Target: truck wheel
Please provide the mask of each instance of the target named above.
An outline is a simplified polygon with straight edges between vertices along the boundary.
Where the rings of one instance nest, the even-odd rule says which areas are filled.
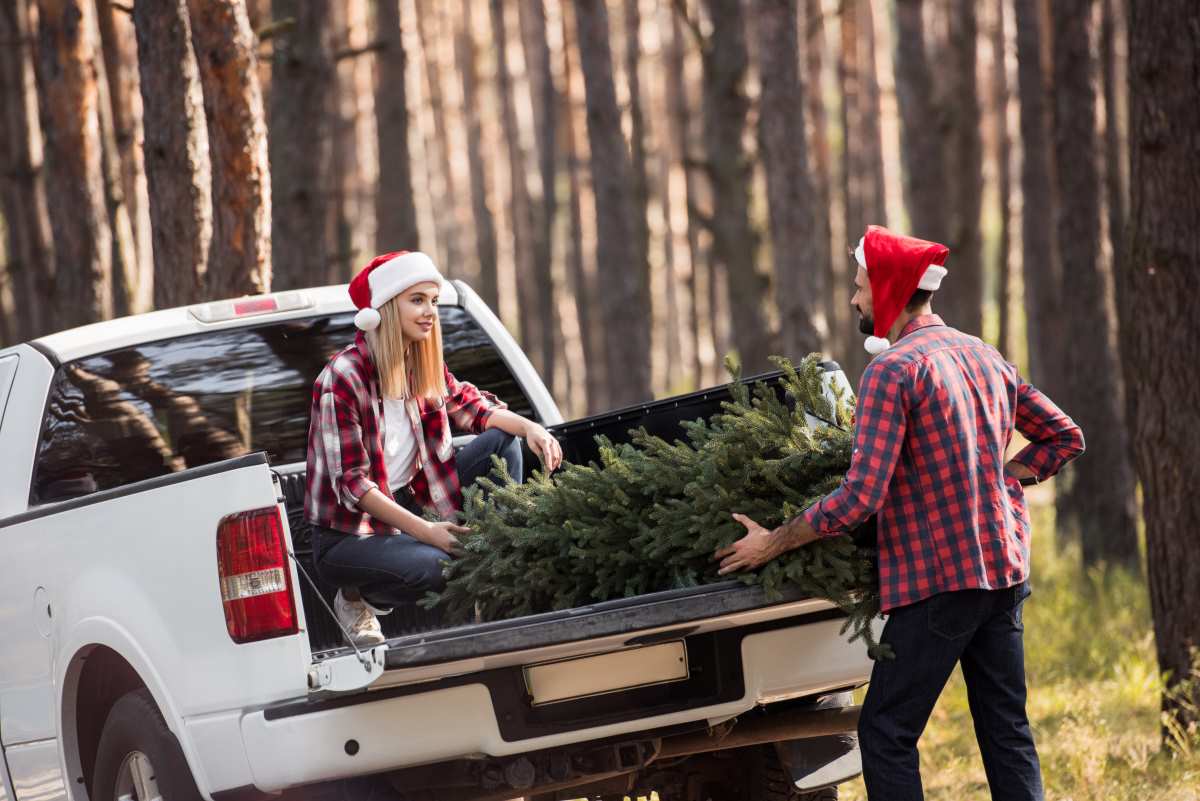
[[[736,753],[742,767],[740,781],[732,777],[724,782],[724,795],[731,801],[820,801],[837,801],[838,793],[837,788],[826,788],[808,793],[797,790],[786,768],[781,761],[774,746],[769,744],[739,749]],[[727,801],[714,795],[712,801]]]
[[[203,801],[177,739],[168,728],[148,690],[143,688],[126,694],[115,703],[106,720],[99,740],[91,796],[94,801]]]

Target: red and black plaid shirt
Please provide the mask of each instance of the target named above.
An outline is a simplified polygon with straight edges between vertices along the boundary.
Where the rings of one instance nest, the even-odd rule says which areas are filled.
[[[348,533],[394,533],[394,528],[369,516],[358,507],[358,500],[373,487],[392,499],[382,441],[383,407],[376,370],[363,334],[358,332],[354,344],[337,353],[318,376],[313,389],[307,457],[307,487],[305,513],[311,523]],[[452,442],[451,418],[459,430],[476,434],[482,433],[493,410],[507,406],[490,393],[481,392],[470,383],[460,382],[446,369],[447,396],[438,403],[421,398],[408,399],[404,406],[409,420],[387,420],[388,425],[412,425],[418,448],[409,473],[390,482],[396,486],[407,485],[421,507],[434,507],[443,519],[449,519],[462,505],[461,489],[457,475]]]
[[[1005,473],[1006,454],[1015,427],[1031,443],[1013,458],[1042,480],[1051,476],[1085,449],[1081,429],[1042,393],[1024,381],[993,347],[945,325],[937,314],[917,317],[904,327],[896,344],[870,362],[862,378],[856,404],[855,448],[850,469],[839,488],[808,509],[804,515],[818,533],[831,536],[854,529],[878,511],[879,573],[883,611],[903,606],[939,593],[972,588],[995,589],[1016,585],[1029,576],[1030,523],[1020,483]]]

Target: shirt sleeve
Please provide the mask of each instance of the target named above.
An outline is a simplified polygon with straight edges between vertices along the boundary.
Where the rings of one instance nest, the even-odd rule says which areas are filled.
[[[335,494],[341,504],[351,511],[359,511],[358,502],[367,492],[379,487],[370,477],[371,462],[363,440],[362,428],[357,403],[350,399],[341,397],[335,389],[322,393],[319,406],[321,433],[321,442],[330,481]]]
[[[908,405],[907,394],[902,375],[877,360],[869,365],[863,375],[856,403],[855,447],[849,470],[838,488],[805,511],[804,515],[815,531],[823,537],[842,534],[856,529],[882,506],[901,453],[906,434]]]
[[[1067,463],[1084,452],[1085,446],[1082,429],[1043,393],[1019,378],[1019,384],[1016,401],[1015,427],[1030,443],[1011,460],[1027,467],[1041,481],[1053,476]]]
[[[507,405],[501,401],[492,393],[481,391],[471,383],[458,381],[446,367],[444,372],[447,390],[447,413],[455,426],[461,430],[480,435],[486,430],[487,421],[496,409],[506,409]]]

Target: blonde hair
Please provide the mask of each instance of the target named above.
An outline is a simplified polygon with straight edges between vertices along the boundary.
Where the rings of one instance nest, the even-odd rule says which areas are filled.
[[[423,341],[410,343],[406,348],[402,330],[399,306],[400,295],[378,308],[381,318],[380,325],[365,334],[378,373],[383,397],[390,399],[406,399],[412,397],[423,397],[429,400],[439,400],[447,394],[444,374],[440,320],[436,313],[430,336]]]

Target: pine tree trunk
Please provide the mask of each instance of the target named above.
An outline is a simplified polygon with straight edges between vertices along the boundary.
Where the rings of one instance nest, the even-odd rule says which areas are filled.
[[[135,145],[143,139],[138,73],[136,40],[131,16],[127,11],[114,8],[110,0],[97,0],[97,9],[102,51],[112,118],[112,138],[119,166],[119,203],[124,207],[129,220],[131,243],[122,243],[119,237],[114,240],[114,259],[120,251],[129,251],[132,261],[127,270],[130,310],[137,312],[149,311],[152,304],[153,263],[149,213],[147,206],[143,149]],[[114,234],[118,229],[118,213],[113,206],[116,197],[110,193],[110,216],[114,221]],[[119,290],[116,295],[118,302],[122,294]],[[115,280],[121,274],[114,271]]]
[[[651,281],[649,252],[650,240],[648,220],[649,192],[646,145],[647,127],[642,105],[640,75],[641,35],[641,18],[638,0],[624,0],[624,68],[629,94],[628,104],[630,124],[631,176],[633,187],[633,221],[636,237],[635,265],[645,265],[644,272],[638,275],[638,304],[650,315],[652,307],[650,292]],[[651,327],[647,324],[645,346],[648,352],[651,345]]]
[[[97,104],[107,218],[111,233],[113,310],[114,316],[127,316],[133,312],[138,292],[138,268],[134,233],[123,185],[121,156],[117,141],[110,81],[102,58],[96,61]],[[95,41],[100,41],[99,27],[94,31]]]
[[[862,202],[864,218],[880,225],[887,225],[886,202],[880,122],[882,114],[877,71],[873,0],[858,0],[860,16],[858,45],[861,49],[860,94],[861,107],[863,184],[866,189]]]
[[[574,44],[573,27],[568,20],[569,10],[564,7],[562,17],[562,70],[564,78],[564,89],[561,99],[561,113],[565,163],[568,185],[568,222],[569,242],[567,250],[567,277],[574,301],[583,357],[584,383],[586,390],[584,410],[588,415],[607,406],[605,371],[602,343],[596,333],[593,289],[585,266],[580,171],[579,141],[575,121],[576,78],[571,56]]]
[[[1200,428],[1194,423],[1196,387],[1200,386],[1196,348],[1200,326],[1191,306],[1200,289],[1200,161],[1195,134],[1200,128],[1200,106],[1196,102],[1196,77],[1200,72],[1200,6],[1190,0],[1135,0],[1128,6],[1131,193],[1128,258],[1119,259],[1122,359],[1131,399],[1132,443],[1142,487],[1146,530],[1148,581],[1159,667],[1175,684],[1187,677],[1193,664],[1189,650],[1200,641],[1200,560],[1195,559],[1195,536],[1200,527],[1200,471],[1196,457],[1200,449]],[[1200,695],[1193,695],[1190,710],[1176,699],[1164,699],[1164,708],[1184,726],[1195,724]]]
[[[0,40],[10,44],[0,50],[0,213],[3,217],[6,237],[6,263],[13,301],[12,334],[17,341],[26,341],[51,331],[53,251],[42,159],[43,149],[32,58],[33,43],[27,2],[0,4]]]
[[[1089,33],[1092,0],[1058,0],[1053,7],[1053,49],[1055,97],[1054,136],[1058,196],[1071,201],[1063,203],[1058,218],[1058,237],[1065,291],[1069,291],[1061,311],[1065,330],[1074,334],[1065,352],[1063,406],[1082,428],[1088,441],[1088,451],[1068,470],[1066,493],[1060,483],[1057,501],[1058,525],[1081,536],[1085,565],[1103,561],[1136,565],[1138,560],[1133,474],[1123,412],[1122,382],[1114,336],[1115,324],[1107,302],[1109,277],[1100,258],[1100,220],[1095,103]]]
[[[105,203],[105,184],[99,114],[99,93],[96,78],[100,66],[93,3],[82,0],[38,0],[38,43],[36,65],[42,129],[45,135],[45,153],[47,200],[54,240],[56,263],[53,327],[68,328],[112,317],[112,235]]]
[[[1117,58],[1115,42],[1117,36],[1118,12],[1114,7],[1114,0],[1102,0],[1102,16],[1100,40],[1100,56],[1105,114],[1104,159],[1105,194],[1109,239],[1114,263],[1125,255],[1124,232],[1126,221],[1126,208],[1124,182],[1124,167],[1125,151],[1121,143],[1118,101]]]
[[[250,27],[244,0],[188,0],[192,36],[201,80],[212,164],[213,234],[206,279],[206,295],[215,299],[269,291],[271,284],[271,198],[267,139],[256,52],[257,41]]]
[[[333,50],[329,37],[330,19],[329,0],[273,0],[272,14],[275,19],[293,19],[294,24],[274,35],[269,140],[271,168],[273,287],[278,290],[324,285],[328,270],[330,247],[327,234],[328,188],[332,181],[332,106],[335,81]]]
[[[539,346],[544,377],[548,386],[554,387],[558,363],[555,336],[561,329],[555,297],[555,279],[552,267],[554,226],[557,212],[557,119],[558,91],[554,82],[543,0],[523,0],[518,5],[523,48],[530,85],[541,192],[541,196],[535,206],[534,251],[533,260],[537,291],[537,303],[544,323],[540,326]]]
[[[497,259],[497,244],[494,218],[488,203],[490,191],[490,179],[482,154],[482,134],[478,93],[478,79],[476,61],[476,46],[474,38],[470,0],[463,0],[462,9],[463,13],[456,36],[456,58],[462,83],[463,109],[467,132],[467,149],[477,253],[480,267],[479,295],[493,309],[499,309],[499,293]]]
[[[139,56],[140,85],[144,114],[144,152],[152,235],[154,266],[153,295],[155,308],[168,308],[197,302],[205,296],[204,281],[208,266],[213,227],[211,164],[198,67],[192,48],[186,0],[172,0],[169,6],[134,5],[134,20]]]
[[[810,246],[817,236],[813,193],[810,182],[804,116],[796,111],[804,108],[804,93],[799,74],[798,25],[797,0],[757,0],[753,6],[758,35],[758,51],[761,92],[759,104],[759,138],[767,185],[772,252],[777,301],[780,309],[782,354],[795,361],[822,347],[819,327],[824,329],[823,310],[825,266],[811,258]]]
[[[976,0],[956,0],[949,12],[947,88],[945,106],[950,122],[948,142],[946,176],[953,176],[946,185],[951,226],[949,240],[942,240],[953,253],[952,272],[937,294],[935,305],[950,325],[973,335],[982,335],[983,272],[980,221],[983,186],[983,155],[980,121],[981,116],[977,87],[977,39]]]
[[[1053,397],[1057,397],[1062,378],[1062,321],[1059,313],[1061,273],[1055,241],[1055,201],[1045,75],[1042,62],[1043,34],[1038,0],[1013,0],[1018,56],[1018,86],[1020,121],[1022,218],[1021,222],[1022,266],[1026,303],[1026,331],[1030,378]]]
[[[749,219],[750,163],[743,141],[749,105],[744,86],[748,63],[743,15],[740,5],[719,0],[705,0],[713,28],[703,55],[705,140],[707,164],[714,200],[711,224],[715,261],[724,268],[734,344],[746,374],[750,375],[770,368],[767,356],[776,351],[777,345],[767,323],[768,277],[759,271],[757,263],[758,239]]]
[[[451,143],[447,127],[447,114],[443,92],[441,54],[441,43],[437,29],[432,27],[439,16],[444,17],[444,9],[434,10],[429,0],[418,0],[414,3],[418,35],[421,45],[426,88],[436,144],[434,156],[426,166],[434,193],[446,207],[458,210],[458,193],[451,161]],[[462,249],[456,214],[434,214],[434,228],[438,246],[447,265],[461,263]],[[432,179],[434,174],[438,176],[437,180]]]
[[[861,108],[859,95],[858,34],[858,0],[849,0],[841,4],[839,29],[840,49],[838,64],[838,80],[841,98],[841,128],[843,133],[841,167],[844,227],[846,239],[853,243],[863,234],[866,223],[862,207],[865,190],[860,186],[863,175],[861,154],[862,150]]]
[[[409,117],[406,88],[407,54],[404,47],[399,4],[393,0],[375,0],[376,37],[383,49],[377,55],[377,75],[375,89],[375,104],[379,159],[379,182],[376,200],[376,230],[375,251],[381,253],[398,249],[417,250],[420,246],[414,198],[411,154],[409,148]],[[440,202],[452,203],[453,194],[445,193]],[[457,266],[457,251],[453,261]]]
[[[489,0],[492,40],[494,44],[496,60],[497,92],[500,106],[500,121],[509,164],[510,180],[510,212],[512,220],[512,236],[518,300],[519,339],[538,371],[545,377],[541,354],[535,345],[541,341],[541,321],[543,313],[551,309],[539,309],[538,290],[535,283],[539,277],[535,274],[533,245],[534,225],[532,203],[528,187],[525,153],[521,143],[515,107],[513,82],[508,59],[508,29],[502,0]]]
[[[913,235],[950,245],[951,229],[949,224],[948,183],[944,153],[950,144],[944,133],[944,110],[936,100],[926,49],[921,0],[896,0],[896,29],[895,74],[897,101],[901,119],[901,148],[904,165],[904,196]],[[957,326],[961,321],[951,319],[950,323]],[[956,279],[947,279],[947,287]]]
[[[607,10],[602,0],[581,0],[574,5],[579,49],[586,91],[587,125],[597,222],[597,265],[604,275],[604,290],[597,299],[602,314],[610,406],[620,407],[650,399],[649,331],[650,309],[643,303],[646,295],[642,286],[648,267],[639,257],[638,231],[629,153],[621,128],[621,116],[615,96]]]
[[[1005,354],[1009,354],[1012,345],[1010,309],[1011,301],[1010,220],[1011,180],[1010,176],[1011,146],[1008,127],[1009,92],[1006,63],[1005,0],[996,0],[993,7],[993,28],[991,34],[991,48],[993,60],[992,90],[994,113],[995,160],[998,179],[998,208],[1000,227],[996,258],[997,293],[996,300],[999,312],[998,348]]]

